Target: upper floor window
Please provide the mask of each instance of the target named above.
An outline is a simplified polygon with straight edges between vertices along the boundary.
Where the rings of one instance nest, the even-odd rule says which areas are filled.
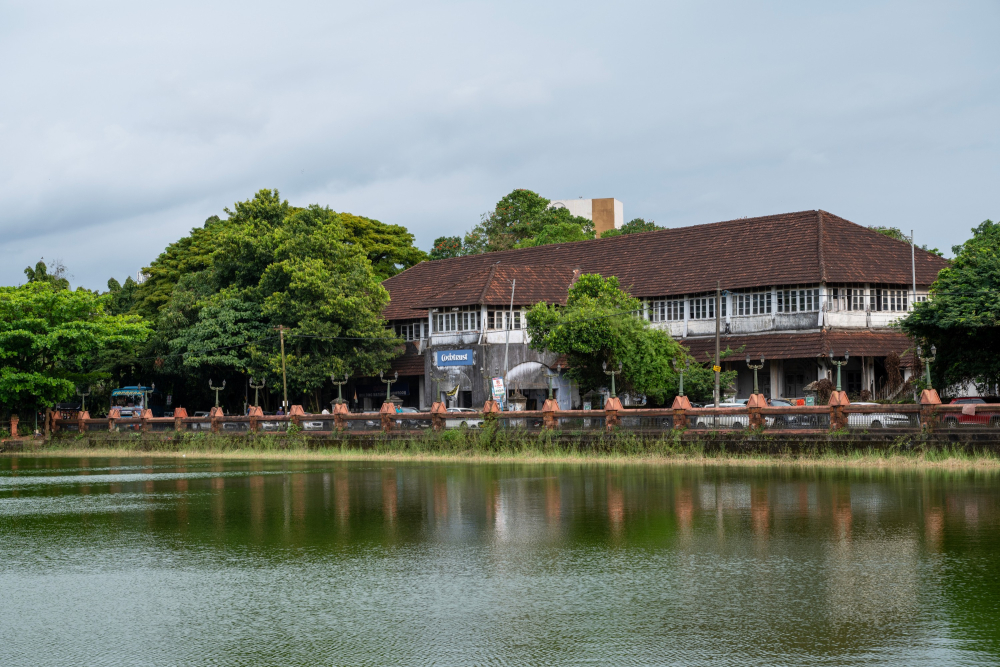
[[[654,299],[649,302],[649,321],[656,322],[678,321],[684,319],[684,299]]]
[[[516,307],[513,311],[503,308],[488,308],[487,313],[487,328],[491,330],[498,330],[519,329],[526,328],[526,322],[523,316],[522,309]]]
[[[795,288],[781,288],[777,290],[777,312],[782,313],[813,312],[819,310],[819,287],[797,287]]]
[[[420,340],[426,338],[427,321],[422,319],[394,323],[393,327],[397,335],[406,341],[411,341]]]
[[[908,295],[909,293],[906,288],[892,287],[877,287],[872,290],[872,302],[873,310],[879,311],[898,312],[909,311]]]
[[[863,286],[855,286],[847,285],[845,286],[837,286],[829,288],[829,304],[827,309],[830,311],[867,311],[867,300],[866,291]]]
[[[691,308],[690,315],[691,319],[710,319],[715,318],[716,293],[715,292],[692,296],[690,300],[691,304]],[[722,297],[720,317],[726,317],[726,299]]]
[[[434,329],[435,333],[470,331],[479,331],[481,327],[481,306],[465,306],[463,307],[455,307],[446,311],[433,313]]]
[[[757,290],[737,293],[733,295],[734,301],[734,314],[738,316],[763,315],[772,313],[772,292],[767,288],[766,290]]]

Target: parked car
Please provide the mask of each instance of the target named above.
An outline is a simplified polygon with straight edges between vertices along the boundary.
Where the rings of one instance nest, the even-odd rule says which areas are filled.
[[[469,408],[463,408],[453,407],[447,409],[448,414],[456,416],[446,418],[445,425],[448,428],[464,427],[475,428],[482,427],[483,419],[475,414],[479,411]]]
[[[996,427],[1000,427],[1000,415],[994,414],[971,414],[953,413],[945,416],[943,421],[946,426],[953,428],[963,424],[972,425],[990,425]],[[985,405],[986,401],[979,397],[959,397],[951,399],[949,405]]]
[[[195,423],[187,424],[190,430],[211,430],[211,424],[207,422],[202,423]],[[210,412],[202,411],[197,411],[193,413],[193,417],[198,418],[206,418],[210,417]]]
[[[848,413],[848,427],[867,427],[875,429],[882,428],[905,428],[913,425],[917,415],[911,415],[889,412],[879,413],[856,414]],[[870,402],[854,402],[850,406],[878,406],[878,403]]]
[[[745,428],[748,424],[748,414],[734,414],[730,415],[698,415],[694,428],[729,428],[740,429]],[[718,404],[720,408],[746,408],[745,403],[727,402]],[[715,407],[711,404],[706,404],[705,407]]]
[[[429,428],[431,424],[430,420],[420,419],[404,419],[396,419],[396,426],[398,427],[414,429],[421,428]],[[421,412],[417,408],[409,407],[401,407],[399,410],[399,414],[412,414]]]

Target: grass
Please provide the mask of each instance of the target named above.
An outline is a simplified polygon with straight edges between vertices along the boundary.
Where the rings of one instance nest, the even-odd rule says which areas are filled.
[[[489,426],[480,430],[451,430],[440,433],[424,432],[409,437],[332,440],[314,439],[300,433],[235,436],[198,433],[159,434],[143,438],[138,434],[68,434],[36,446],[30,445],[15,455],[60,456],[141,456],[256,459],[347,460],[499,463],[504,462],[621,463],[649,465],[698,465],[887,468],[999,469],[1000,457],[991,450],[946,443],[940,445],[905,435],[870,445],[844,438],[798,441],[794,438],[778,438],[748,431],[741,435],[721,436],[710,432],[686,437],[675,431],[651,437],[623,431],[601,436],[575,437],[548,431],[513,431]]]

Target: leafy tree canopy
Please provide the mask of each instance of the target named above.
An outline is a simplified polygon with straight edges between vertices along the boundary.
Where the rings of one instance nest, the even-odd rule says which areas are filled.
[[[605,278],[597,274],[584,274],[570,287],[566,307],[560,307],[543,303],[536,304],[526,315],[533,348],[566,355],[570,365],[569,375],[578,381],[583,392],[608,385],[602,364],[607,363],[610,369],[622,364],[622,374],[616,382],[621,391],[644,395],[657,402],[666,401],[676,395],[679,375],[674,371],[673,363],[683,364],[689,357],[679,344],[664,331],[654,328],[638,315],[642,303],[621,289],[616,277]],[[685,378],[685,392],[695,400],[704,400],[713,393],[714,374],[697,363],[693,363]],[[729,373],[722,378],[725,384],[731,383],[735,374]]]
[[[869,228],[881,234],[893,239],[910,244],[910,237],[902,232],[902,230],[896,227],[886,226],[869,226]],[[919,247],[925,251],[943,257],[943,252],[935,248],[930,248],[925,244]]]
[[[652,221],[647,221],[642,218],[636,218],[624,224],[621,228],[605,231],[600,238],[608,238],[616,236],[660,230],[665,228],[658,225]]]
[[[69,289],[70,285],[68,280],[65,276],[66,270],[60,261],[54,262],[50,270],[43,259],[36,263],[35,267],[26,267],[24,271],[29,283],[48,283],[60,289]]]
[[[954,386],[974,381],[983,392],[995,391],[1000,381],[1000,224],[987,220],[972,230],[973,236],[964,243],[952,248],[955,257],[950,266],[943,268],[931,287],[928,301],[915,304],[914,312],[901,323],[903,331],[923,342],[926,351],[932,343],[937,347],[937,359],[931,368],[939,386]]]
[[[480,222],[463,239],[461,254],[473,254],[555,243],[594,238],[594,230],[592,221],[573,215],[566,208],[549,208],[550,201],[530,190],[517,189],[502,198],[491,212],[484,214]]]
[[[463,245],[462,238],[458,236],[451,236],[449,237],[438,237],[434,242],[428,257],[431,260],[446,259],[461,256],[463,253]]]
[[[74,397],[77,386],[97,383],[110,377],[111,366],[133,357],[136,348],[149,336],[149,326],[138,315],[108,314],[102,297],[82,288],[71,291],[51,281],[36,280],[19,287],[0,287],[0,404],[16,409],[49,406]]]
[[[275,190],[261,190],[253,199],[236,203],[225,220],[211,220],[203,230],[193,230],[189,243],[176,242],[148,270],[150,277],[138,290],[147,295],[169,294],[156,310],[156,338],[152,341],[150,355],[163,357],[158,371],[179,377],[220,378],[236,373],[267,379],[268,390],[277,391],[281,388],[281,359],[276,326],[285,328],[286,367],[291,401],[316,393],[332,373],[357,372],[370,375],[385,369],[400,347],[398,339],[386,329],[381,314],[389,295],[379,282],[424,255],[412,252],[412,237],[401,228],[313,205],[305,208],[291,207]]]

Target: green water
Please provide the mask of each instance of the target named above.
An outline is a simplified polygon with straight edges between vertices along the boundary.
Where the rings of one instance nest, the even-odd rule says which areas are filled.
[[[126,459],[0,458],[0,665],[973,665],[1000,664],[1000,477],[992,473],[892,473],[661,467],[343,463]]]

